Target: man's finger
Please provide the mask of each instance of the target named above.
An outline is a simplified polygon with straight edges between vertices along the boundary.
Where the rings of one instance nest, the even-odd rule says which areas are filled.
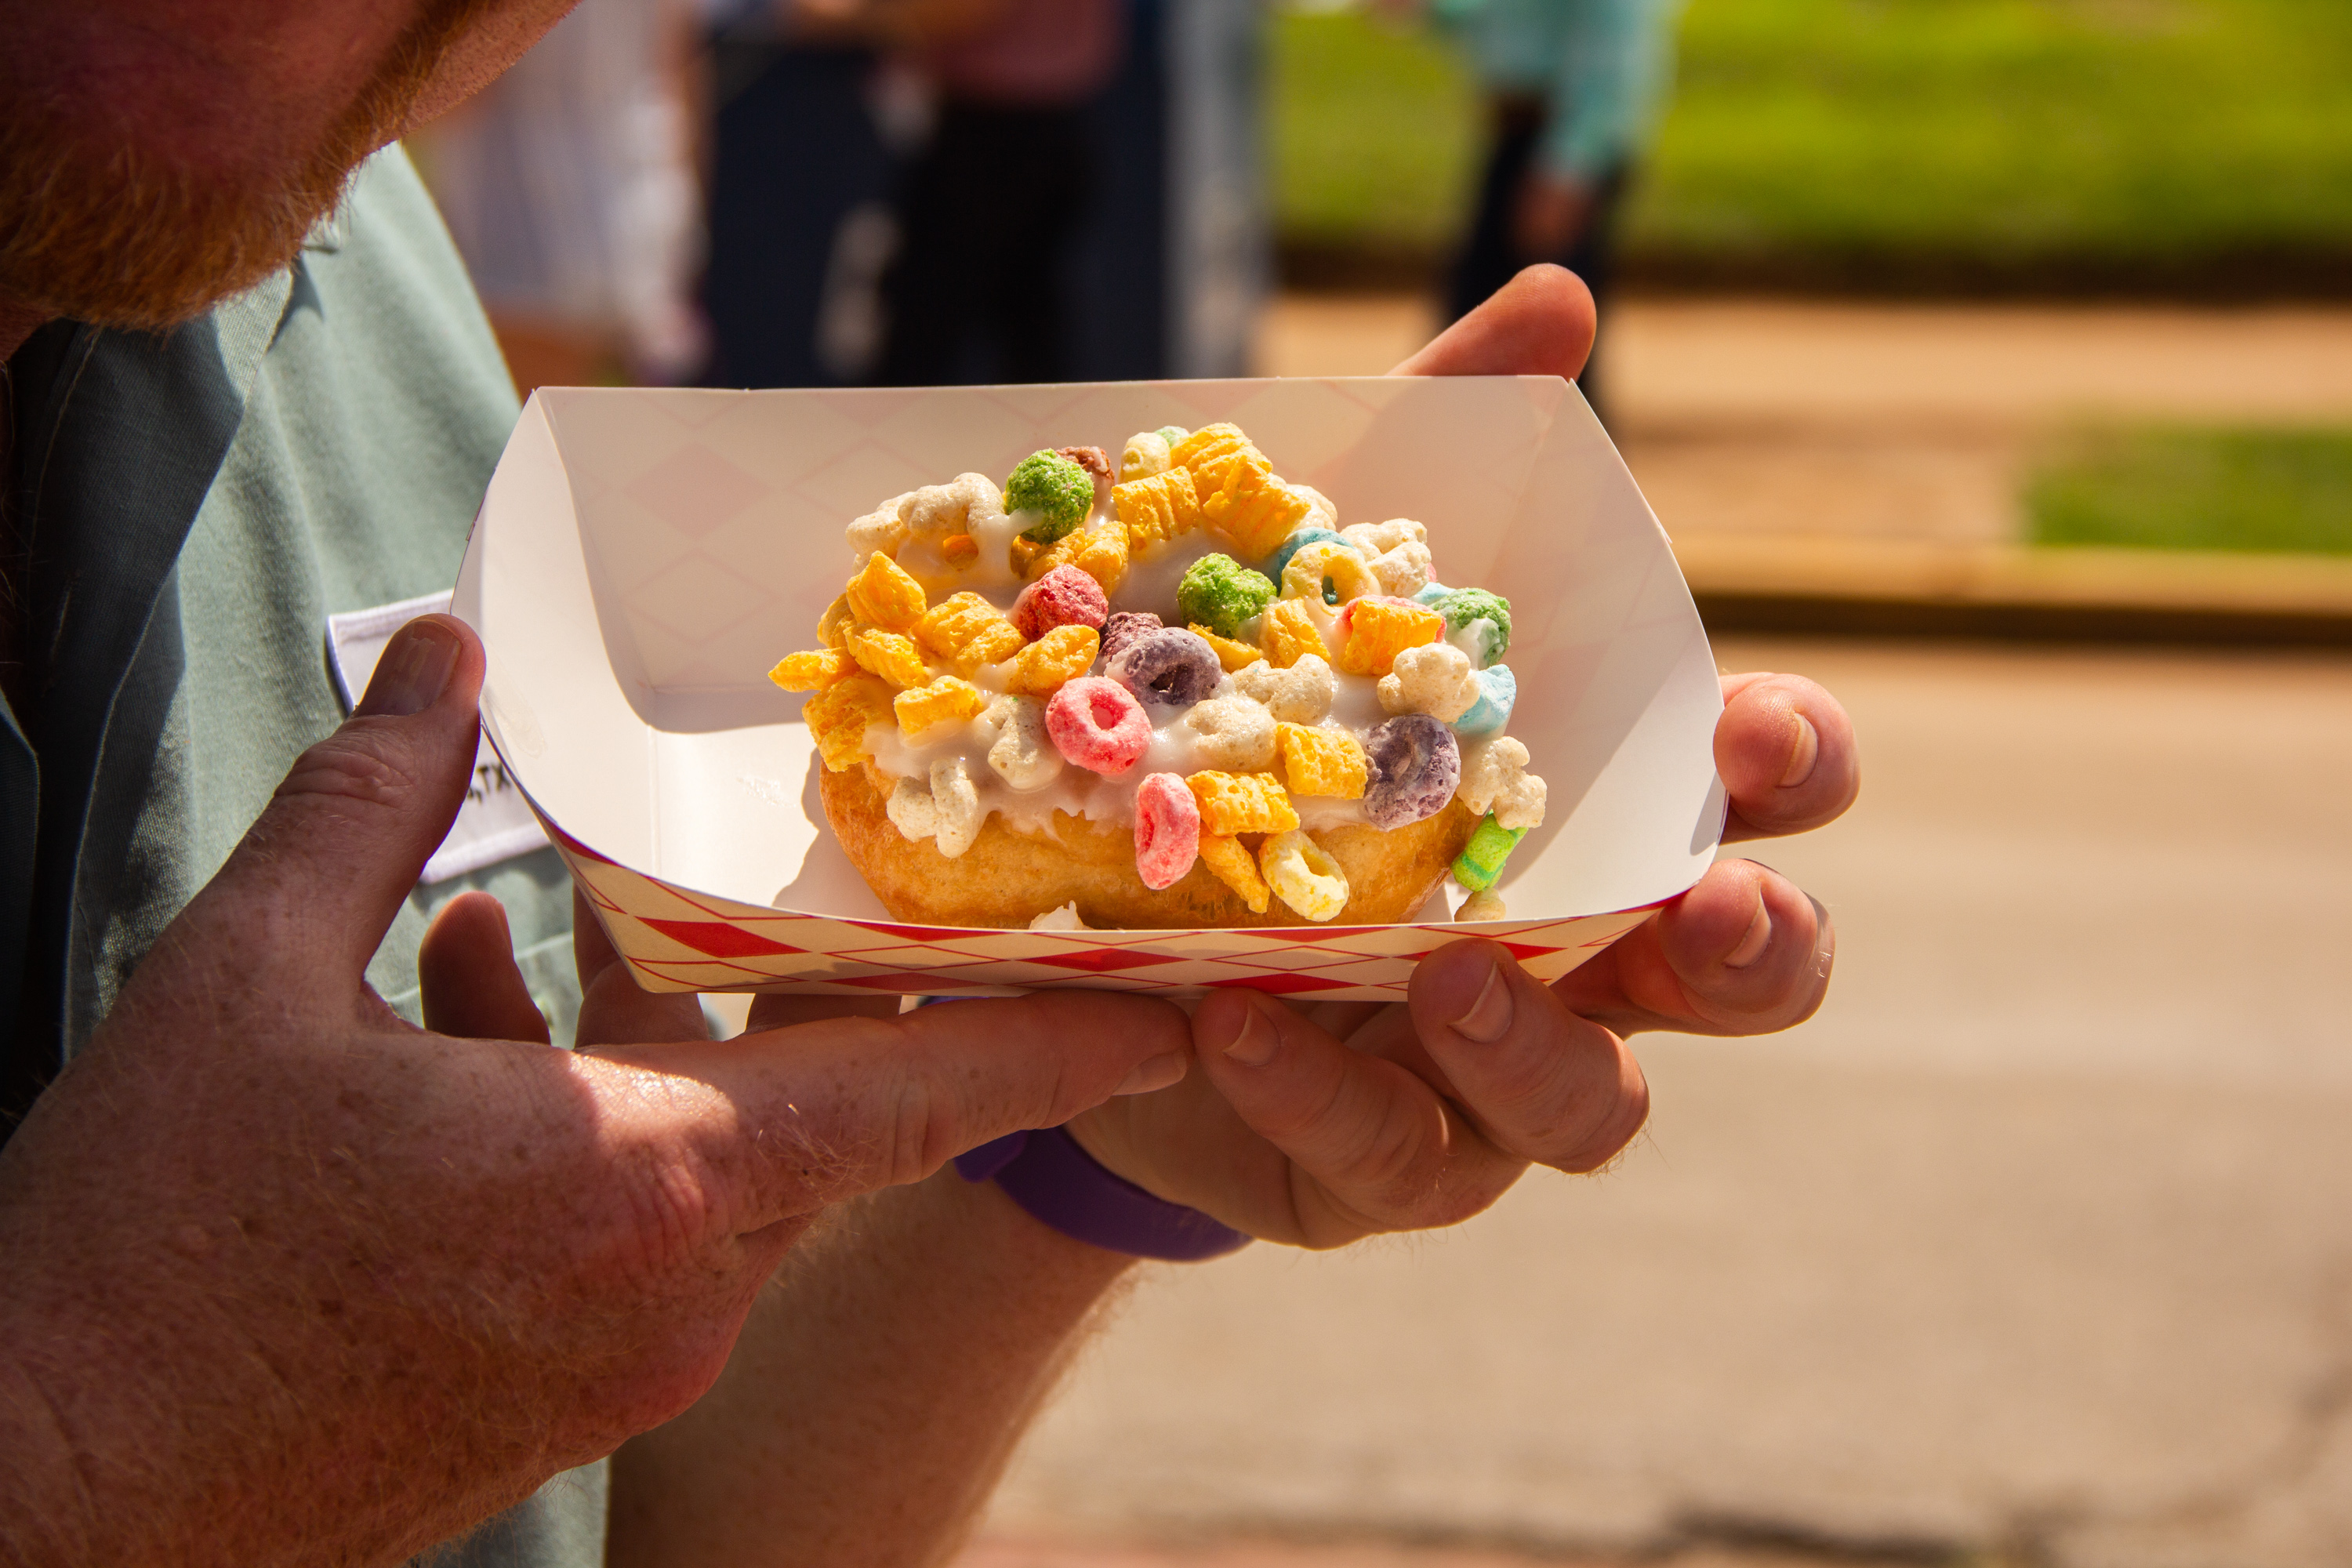
[[[1832,821],[1853,803],[1860,785],[1858,755],[1852,725],[1841,705],[1822,687],[1800,676],[1759,672],[1724,677],[1725,710],[1713,737],[1716,762],[1731,800],[1724,840],[1731,842],[1805,831]]]
[[[1553,374],[1572,380],[1581,373],[1593,343],[1597,316],[1589,289],[1573,273],[1552,264],[1528,267],[1476,308],[1389,374],[1407,375],[1475,375]]]
[[[417,959],[425,1023],[435,1033],[462,1037],[550,1042],[549,1028],[513,961],[509,930],[502,905],[489,893],[471,889],[449,900],[436,913],[421,943]]]
[[[1439,950],[1417,966],[1410,988],[1410,1005],[1419,1038],[1451,1085],[1454,1099],[1498,1147],[1523,1158],[1577,1173],[1597,1169],[1617,1154],[1643,1126],[1648,1112],[1648,1089],[1638,1064],[1616,1035],[1574,1014],[1545,984],[1527,974],[1500,945],[1470,940]]]
[[[1307,1180],[1291,1182],[1288,1195],[1295,1212],[1272,1238],[1314,1247],[1343,1245],[1372,1232],[1444,1226],[1468,1217],[1495,1201],[1523,1168],[1523,1162],[1499,1152],[1448,1106],[1431,1085],[1397,1062],[1351,1050],[1305,1017],[1254,992],[1217,992],[1200,1004],[1192,1031],[1202,1070],[1245,1124],[1285,1154]]]
[[[216,876],[189,908],[197,921],[226,921],[257,963],[299,966],[309,981],[319,972],[359,976],[464,800],[478,742],[476,705],[484,663],[480,643],[464,624],[445,615],[408,622],[391,640],[352,720],[301,754],[261,816]]]
[[[651,994],[641,989],[611,943],[587,898],[575,884],[573,905],[573,950],[583,1000],[575,1031],[576,1047],[700,1039],[709,1033],[698,996],[691,993]]]
[[[1727,1036],[1758,1035],[1785,1029],[1812,1016],[1827,992],[1836,940],[1826,911],[1785,878],[1752,861],[1727,860],[1716,863],[1694,888],[1558,984],[1556,989],[1569,1008],[1622,1035],[1648,1029]]]
[[[753,1032],[832,1018],[854,1016],[880,1017],[896,1016],[901,1010],[901,998],[896,995],[861,996],[792,994],[763,994],[754,997],[748,1016],[746,1032]]]
[[[856,1194],[921,1180],[958,1153],[1017,1131],[1055,1126],[1118,1094],[1151,1092],[1177,1082],[1186,1072],[1192,1037],[1184,1014],[1171,1005],[1099,993],[1074,992],[944,1005],[886,1018],[835,1018],[734,1038],[599,1047],[591,1055],[643,1076],[629,1093],[605,1096],[611,1117],[645,1119],[636,1131],[675,1150],[687,1170],[728,1174],[723,1194],[740,1234]]]

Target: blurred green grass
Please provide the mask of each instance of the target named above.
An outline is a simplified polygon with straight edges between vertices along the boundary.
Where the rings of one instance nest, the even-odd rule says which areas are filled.
[[[2116,545],[2166,549],[2352,553],[2352,431],[2332,429],[2278,430],[2156,427],[2083,435],[2042,465],[2029,481],[2026,497],[2031,540],[2047,545]]]
[[[1692,0],[1683,23],[1678,91],[1629,218],[1628,249],[1667,268],[1812,267],[1867,288],[1874,267],[1967,277],[2206,276],[2241,266],[2340,276],[2352,251],[2352,10],[2347,0]],[[1277,225],[1289,240],[1441,248],[1460,217],[1479,132],[1475,89],[1442,43],[1352,13],[1283,13],[1271,53]]]

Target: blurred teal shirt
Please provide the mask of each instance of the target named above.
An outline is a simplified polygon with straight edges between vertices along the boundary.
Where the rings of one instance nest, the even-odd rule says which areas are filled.
[[[1439,25],[1463,43],[1486,89],[1542,96],[1551,110],[1538,153],[1538,166],[1556,175],[1589,181],[1636,154],[1647,138],[1672,74],[1674,30],[1680,0],[1433,0],[1433,12]]]

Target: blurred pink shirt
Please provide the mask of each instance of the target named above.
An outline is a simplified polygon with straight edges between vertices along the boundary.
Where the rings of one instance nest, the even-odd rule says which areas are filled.
[[[998,25],[973,37],[923,53],[921,64],[948,96],[961,100],[1019,107],[1066,107],[1083,101],[1103,87],[1114,70],[1122,39],[1123,6],[1119,0],[1010,0]]]

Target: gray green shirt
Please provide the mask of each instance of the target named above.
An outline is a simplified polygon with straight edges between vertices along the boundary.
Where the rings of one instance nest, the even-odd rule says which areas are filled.
[[[1673,70],[1674,30],[1680,0],[1433,0],[1433,16],[1466,47],[1484,87],[1543,97],[1549,111],[1538,153],[1538,162],[1549,174],[1591,180],[1638,154],[1645,142]]]
[[[319,227],[288,271],[162,337],[52,322],[12,359],[17,455],[14,511],[29,548],[24,597],[26,701],[0,717],[0,1133],[91,1034],[160,931],[220,866],[301,750],[336,727],[344,712],[326,659],[326,616],[446,590],[518,407],[496,346],[437,214],[396,147],[364,165],[335,218]],[[551,849],[416,890],[369,967],[369,980],[397,1009],[415,1017],[415,948],[435,906],[467,888],[487,888],[505,903],[526,978],[565,1041],[577,1006],[569,955],[570,883]],[[593,1470],[565,1477],[440,1562],[583,1568],[602,1560],[602,1475]]]

